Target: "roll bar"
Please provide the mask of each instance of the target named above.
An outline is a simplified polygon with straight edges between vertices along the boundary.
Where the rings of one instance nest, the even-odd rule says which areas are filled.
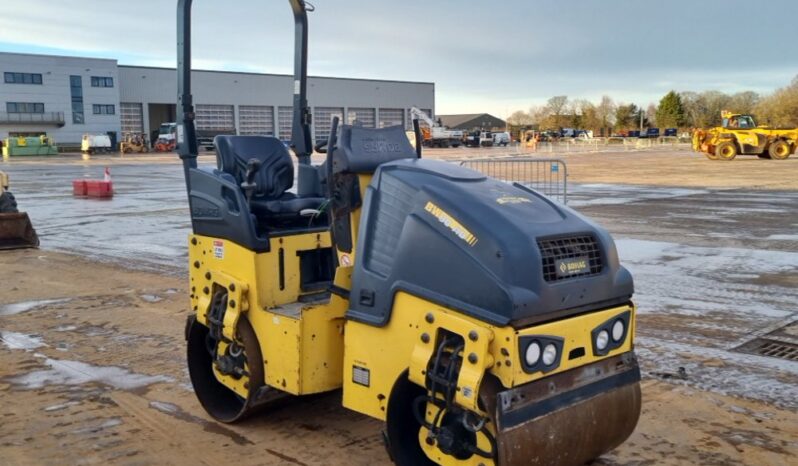
[[[190,191],[189,180],[189,170],[197,167],[198,148],[196,138],[195,117],[191,87],[191,14],[192,0],[178,0],[177,7],[177,75],[178,79],[177,122],[177,151],[183,163],[187,187]],[[291,146],[300,164],[310,164],[310,157],[313,151],[310,128],[312,121],[312,115],[307,103],[307,49],[308,29],[307,12],[315,10],[312,5],[303,0],[289,0],[294,15],[295,27],[295,39],[292,134]]]

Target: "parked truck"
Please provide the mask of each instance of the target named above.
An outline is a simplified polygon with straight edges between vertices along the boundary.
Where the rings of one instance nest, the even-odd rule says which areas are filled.
[[[422,140],[422,144],[427,147],[439,147],[443,148],[452,147],[458,147],[462,144],[463,131],[457,130],[451,130],[435,121],[424,112],[416,107],[410,108],[411,117],[425,123],[426,125],[421,125]]]

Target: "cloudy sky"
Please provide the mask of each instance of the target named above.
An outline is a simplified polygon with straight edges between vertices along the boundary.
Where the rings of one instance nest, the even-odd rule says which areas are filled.
[[[667,2],[628,0],[508,0],[501,2],[466,0],[313,0],[317,10],[310,15],[310,75],[426,81],[436,82],[437,114],[488,112],[504,117],[513,111],[544,103],[549,96],[564,94],[574,98],[598,99],[602,94],[646,106],[669,91],[717,89],[727,92],[750,90],[766,93],[786,84],[798,73],[798,59],[794,53],[798,0],[671,0]],[[175,0],[4,0],[0,21],[0,50],[117,58],[121,64],[175,66]],[[292,73],[292,15],[285,0],[194,0],[195,67],[207,69]]]

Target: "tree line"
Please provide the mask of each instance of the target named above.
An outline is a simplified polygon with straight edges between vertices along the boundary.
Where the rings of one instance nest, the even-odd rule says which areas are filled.
[[[515,111],[506,121],[513,126],[536,126],[543,130],[565,128],[591,129],[600,134],[605,132],[630,130],[639,128],[642,120],[643,127],[678,128],[704,128],[721,124],[721,110],[728,110],[734,113],[753,114],[759,124],[781,127],[798,127],[798,75],[790,84],[768,95],[761,95],[752,91],[747,91],[729,94],[714,90],[699,92],[686,91],[682,92],[671,91],[661,98],[658,104],[651,104],[645,110],[632,103],[615,102],[610,96],[603,96],[598,103],[583,99],[571,99],[564,95],[551,97],[544,106],[533,106],[527,111]]]

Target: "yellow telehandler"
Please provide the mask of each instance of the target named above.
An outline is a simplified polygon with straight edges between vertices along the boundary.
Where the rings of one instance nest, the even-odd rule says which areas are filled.
[[[756,155],[760,158],[780,160],[786,159],[795,152],[798,141],[798,128],[781,129],[764,126],[757,126],[751,115],[734,114],[728,111],[721,111],[722,125],[718,127],[697,130],[693,132],[692,146],[695,151],[704,153],[709,160],[720,160],[731,161],[738,155]]]
[[[327,156],[320,166],[311,165],[311,115],[307,100],[307,2],[289,0],[295,19],[295,59],[291,153],[278,138],[257,136],[215,136],[216,167],[199,167],[191,78],[191,0],[178,0],[178,94],[177,151],[183,163],[193,231],[189,237],[189,287],[192,313],[185,327],[189,375],[198,400],[211,417],[224,423],[241,420],[264,404],[280,403],[285,397],[341,390],[343,406],[385,422],[384,438],[389,457],[398,465],[581,465],[620,445],[635,429],[641,410],[640,373],[634,351],[635,312],[632,275],[620,264],[613,240],[605,230],[574,211],[522,185],[509,184],[448,162],[423,159],[418,122],[414,121],[416,148],[412,147],[402,126],[379,128],[343,125],[334,117],[327,141],[314,148]]]

